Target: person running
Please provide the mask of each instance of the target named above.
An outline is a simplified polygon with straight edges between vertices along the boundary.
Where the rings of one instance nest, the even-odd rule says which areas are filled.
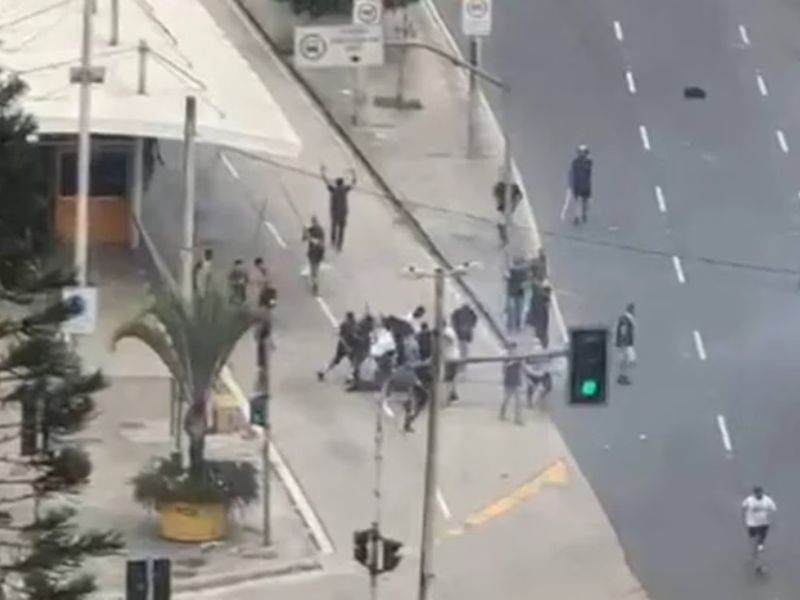
[[[246,301],[249,278],[248,272],[243,260],[236,258],[228,276],[229,301],[233,304],[240,305],[244,305]]]
[[[350,191],[356,186],[357,182],[355,170],[350,170],[351,178],[349,183],[345,183],[344,177],[337,177],[332,183],[328,178],[324,164],[321,168],[321,175],[328,189],[330,195],[329,199],[331,223],[331,244],[338,251],[342,250],[349,208],[348,196]]]
[[[625,312],[618,318],[615,331],[615,346],[617,350],[618,364],[618,375],[617,382],[621,385],[631,385],[630,372],[636,361],[635,342],[635,334],[636,324],[634,316],[635,312],[635,307],[633,303],[629,303],[626,308]]]
[[[746,497],[742,503],[741,507],[742,511],[742,516],[748,535],[755,547],[755,552],[759,553],[763,551],[771,523],[772,517],[777,511],[776,505],[772,498],[765,494],[762,486],[755,486],[751,494]]]
[[[575,204],[575,214],[573,222],[576,225],[587,223],[589,205],[592,195],[592,175],[593,161],[589,156],[589,148],[582,144],[577,148],[577,154],[571,163],[569,171],[569,187],[572,199]]]
[[[324,230],[317,220],[316,216],[312,216],[309,226],[305,229],[303,235],[303,241],[307,242],[307,256],[309,263],[309,271],[313,296],[319,294],[319,269],[325,255],[325,235]]]
[[[477,315],[469,304],[465,303],[453,311],[450,317],[451,325],[456,335],[459,351],[461,358],[467,358],[469,355],[469,349],[474,337],[474,330],[477,324]],[[464,363],[462,370],[467,366]]]
[[[344,319],[339,326],[337,343],[334,355],[327,367],[317,372],[318,381],[322,381],[329,372],[334,368],[339,365],[344,358],[348,358],[353,365],[357,344],[358,346],[357,333],[358,324],[356,320],[355,315],[352,311],[348,311]]]

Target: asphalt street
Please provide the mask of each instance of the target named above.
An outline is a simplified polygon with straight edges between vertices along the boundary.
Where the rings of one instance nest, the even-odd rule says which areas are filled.
[[[797,397],[800,373],[796,366],[800,338],[793,328],[800,318],[798,295],[800,183],[794,156],[800,149],[800,124],[794,111],[800,94],[796,64],[800,7],[796,3],[719,0],[659,2],[546,0],[495,4],[493,36],[484,44],[484,66],[513,86],[509,101],[492,100],[513,131],[516,157],[546,242],[567,323],[612,322],[627,301],[637,302],[640,364],[632,388],[615,388],[607,410],[559,409],[556,420],[619,533],[629,562],[652,596],[661,600],[796,598],[799,590],[800,488],[795,466],[799,453]],[[747,549],[737,507],[753,483],[762,483],[778,502],[780,517],[769,547],[771,574],[766,581],[755,580],[746,565]],[[578,229],[561,220],[568,164],[578,143],[588,143],[595,157],[595,200],[588,226]],[[460,28],[460,1],[437,1],[452,30]],[[685,100],[685,86],[700,86],[708,92],[705,100]]]

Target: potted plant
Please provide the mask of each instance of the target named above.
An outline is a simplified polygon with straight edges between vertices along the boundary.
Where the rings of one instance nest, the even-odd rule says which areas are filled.
[[[137,501],[157,509],[161,515],[162,535],[169,539],[198,542],[218,539],[225,534],[228,511],[232,505],[250,503],[258,497],[256,469],[250,463],[230,461],[207,461],[205,457],[205,438],[211,428],[207,418],[213,395],[214,385],[236,344],[255,322],[255,316],[242,306],[230,304],[222,292],[212,286],[202,294],[195,294],[191,301],[185,301],[172,291],[158,291],[151,305],[131,321],[122,325],[114,334],[113,343],[125,338],[139,339],[156,352],[170,372],[178,386],[182,403],[187,404],[183,424],[189,443],[187,469],[182,464],[180,452],[176,458],[155,460],[134,478],[134,494]]]

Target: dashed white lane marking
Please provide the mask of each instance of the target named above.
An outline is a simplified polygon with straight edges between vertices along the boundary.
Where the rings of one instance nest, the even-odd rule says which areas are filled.
[[[757,84],[760,92],[762,96],[768,96],[768,90],[764,78],[759,72],[757,75]]]
[[[225,166],[232,176],[236,179],[240,179],[240,175],[234,166],[225,152],[220,152],[221,160]]]
[[[560,215],[560,219],[562,222],[565,220],[566,216],[569,206],[571,198],[571,193],[569,189],[567,189],[565,195],[563,206]]]
[[[673,265],[676,272],[677,280],[678,278],[679,283],[684,284],[685,282],[685,277],[681,262],[679,256],[673,256],[672,259]]]
[[[751,44],[748,32],[745,26],[743,25],[739,25],[739,30],[740,36],[742,40],[745,45],[749,45]]]
[[[316,299],[322,310],[325,315],[334,328],[338,328],[338,322],[335,316],[328,305],[324,298],[317,296]]]
[[[717,423],[725,450],[729,453],[733,451],[731,438],[728,430],[726,420],[723,415],[719,414],[717,417]]]
[[[707,359],[707,355],[702,337],[698,330],[694,330],[693,335],[697,353],[700,360],[704,361]]]
[[[641,125],[639,128],[640,135],[643,146],[645,150],[651,150],[649,135],[647,130],[645,126]]]
[[[624,37],[622,27],[620,22],[615,20],[613,24],[616,39],[620,42],[624,40]]]
[[[666,213],[667,209],[664,194],[662,188],[659,186],[655,186],[655,194],[659,210],[662,213]]]
[[[788,153],[789,151],[788,145],[784,134],[782,130],[776,130],[776,136],[781,149],[784,153]]]
[[[626,73],[626,79],[629,91],[632,94],[636,94],[637,90],[633,74],[629,69]]]
[[[285,241],[280,234],[276,227],[269,221],[265,220],[264,224],[271,233],[275,239],[278,244],[284,249],[289,248]]]
[[[436,498],[442,513],[446,520],[451,520],[452,514],[446,502],[443,494],[441,489],[437,488],[436,493]]]

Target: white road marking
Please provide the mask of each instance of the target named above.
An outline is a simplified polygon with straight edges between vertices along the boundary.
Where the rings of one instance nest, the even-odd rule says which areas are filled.
[[[649,151],[651,148],[648,132],[645,126],[641,125],[639,129],[642,142],[644,149]]]
[[[757,75],[757,84],[760,92],[762,96],[768,96],[768,90],[764,78],[759,72]]]
[[[629,92],[632,94],[636,94],[637,91],[633,74],[629,69],[626,73],[626,78],[628,86]]]
[[[776,136],[781,149],[784,153],[788,153],[789,151],[788,145],[784,133],[780,130],[776,130]]]
[[[717,422],[720,433],[722,440],[723,445],[725,449],[728,453],[732,453],[733,449],[730,435],[727,426],[725,417],[720,414],[717,417]]]
[[[223,163],[232,176],[236,179],[240,179],[240,175],[233,165],[229,158],[225,152],[221,152],[220,155]]]
[[[271,233],[277,242],[282,248],[287,249],[288,246],[273,223],[269,221],[265,220],[264,224]]]
[[[622,29],[620,22],[615,20],[613,24],[616,38],[620,42],[624,40],[624,37]]]
[[[565,220],[566,216],[569,206],[571,198],[571,193],[569,187],[566,191],[565,197],[563,205],[560,216],[560,220],[563,222]]]
[[[662,188],[659,186],[655,186],[655,192],[656,198],[658,205],[659,211],[666,214],[667,210],[665,199]]]
[[[684,284],[685,282],[685,277],[680,259],[678,256],[673,255],[672,260],[673,264],[679,283]]]
[[[334,328],[338,328],[339,323],[324,298],[317,296],[316,299],[321,308],[323,312],[330,322]]]
[[[751,44],[747,29],[744,25],[739,25],[739,30],[740,36],[742,40],[745,45],[749,45]]]
[[[698,330],[694,330],[693,335],[697,353],[700,360],[705,361],[707,358],[707,356],[702,337]]]
[[[452,514],[446,502],[443,494],[441,489],[437,488],[436,495],[437,501],[442,512],[446,520],[450,520],[452,518]]]

